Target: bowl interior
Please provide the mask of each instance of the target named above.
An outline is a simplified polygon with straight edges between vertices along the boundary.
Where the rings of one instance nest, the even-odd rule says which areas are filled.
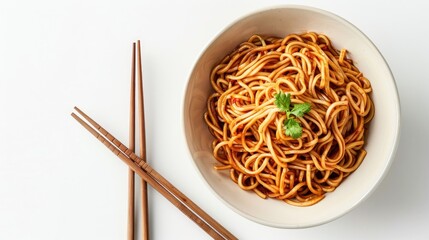
[[[201,175],[213,191],[230,207],[242,215],[256,222],[270,226],[285,228],[297,228],[313,226],[328,222],[346,213],[368,196],[383,177],[390,164],[397,145],[399,124],[399,101],[395,83],[393,77],[387,64],[377,49],[367,37],[354,26],[340,17],[324,11],[312,8],[299,6],[287,6],[276,8],[268,9],[251,14],[237,21],[228,27],[211,42],[199,58],[190,76],[185,94],[184,107],[184,124],[186,140],[194,163]],[[224,56],[228,54],[240,43],[246,40],[253,34],[263,34],[283,37],[291,33],[300,33],[308,31],[313,31],[327,34],[336,49],[346,48],[356,65],[371,82],[373,89],[373,100],[375,105],[376,113],[369,130],[366,147],[368,153],[362,165],[350,176],[332,193],[327,193],[325,199],[313,206],[307,207],[295,207],[273,199],[263,200],[252,192],[243,191],[229,179],[228,172],[214,170],[213,166],[216,162],[212,155],[211,143],[213,139],[203,119],[203,115],[206,110],[206,99],[212,91],[209,78],[210,71]]]

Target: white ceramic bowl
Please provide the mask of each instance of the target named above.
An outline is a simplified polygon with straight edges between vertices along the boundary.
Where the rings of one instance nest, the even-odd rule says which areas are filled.
[[[400,114],[400,108],[397,90],[393,76],[385,60],[371,41],[359,30],[349,22],[331,13],[318,9],[301,6],[282,6],[259,11],[241,18],[229,26],[214,39],[203,52],[196,63],[190,76],[184,98],[184,123],[185,135],[191,156],[196,167],[206,183],[223,202],[240,214],[256,222],[270,226],[284,228],[300,228],[314,226],[334,220],[348,212],[369,196],[384,177],[393,159],[397,146],[399,136]],[[328,193],[322,201],[310,207],[299,207],[291,206],[281,201],[271,199],[265,200],[258,197],[255,193],[241,190],[237,185],[230,180],[227,171],[217,171],[212,168],[216,162],[212,155],[211,143],[213,139],[203,119],[203,115],[206,110],[206,99],[212,91],[209,79],[210,71],[223,57],[229,53],[240,43],[246,40],[253,34],[264,34],[282,37],[291,33],[302,33],[300,32],[313,31],[326,34],[337,49],[346,48],[357,66],[372,83],[373,91],[373,99],[376,111],[375,117],[371,123],[366,147],[367,155],[360,167],[350,176],[333,193]]]

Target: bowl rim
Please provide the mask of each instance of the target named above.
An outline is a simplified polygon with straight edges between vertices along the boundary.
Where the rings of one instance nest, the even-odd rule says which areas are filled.
[[[181,120],[184,142],[186,145],[188,158],[197,172],[202,181],[219,200],[234,212],[245,218],[266,226],[277,228],[294,229],[306,228],[318,226],[331,222],[345,215],[354,209],[371,196],[387,175],[392,164],[393,164],[398,147],[401,133],[401,111],[400,98],[397,85],[391,69],[387,61],[376,45],[372,42],[370,38],[356,26],[344,18],[332,12],[316,7],[306,5],[292,4],[281,4],[255,9],[250,11],[237,17],[224,27],[219,30],[203,47],[199,52],[194,61],[191,69],[188,73],[185,88],[183,89],[181,105],[182,115]],[[297,9],[320,13],[344,24],[354,31],[358,32],[380,56],[388,70],[390,83],[393,88],[395,118],[395,129],[393,142],[388,151],[387,159],[381,174],[361,197],[355,201],[353,205],[341,213],[313,223],[296,225],[278,224],[271,223],[257,218],[244,212],[239,210],[233,206],[214,190],[207,181],[198,167],[192,155],[191,148],[187,138],[185,117],[186,107],[187,93],[190,86],[190,80],[195,70],[197,65],[201,58],[210,46],[221,36],[227,31],[241,21],[258,13],[275,10],[277,9]]]

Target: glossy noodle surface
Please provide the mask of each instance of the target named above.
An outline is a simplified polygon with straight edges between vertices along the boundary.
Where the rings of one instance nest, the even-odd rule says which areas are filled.
[[[212,69],[210,80],[214,91],[207,100],[207,111],[204,116],[206,122],[213,136],[213,154],[219,164],[214,167],[220,171],[229,171],[230,178],[243,190],[252,191],[263,198],[274,198],[296,206],[310,206],[322,200],[327,192],[333,192],[346,177],[355,171],[364,159],[365,131],[374,114],[374,107],[370,95],[372,91],[371,84],[348,57],[346,49],[338,50],[332,46],[329,38],[322,34],[311,32],[302,34],[293,34],[280,38],[254,35],[240,45]],[[296,139],[286,135],[285,126],[288,116],[275,104],[275,96],[280,93],[289,94],[291,104],[309,103],[312,109],[300,117],[294,117],[301,127],[302,135]]]

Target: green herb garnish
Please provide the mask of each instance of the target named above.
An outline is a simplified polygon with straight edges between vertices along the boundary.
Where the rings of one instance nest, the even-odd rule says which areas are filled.
[[[281,92],[275,95],[275,104],[280,110],[289,114],[290,110],[290,94],[286,94],[282,92]]]
[[[309,112],[311,108],[311,104],[309,103],[303,103],[299,104],[295,104],[293,108],[290,113],[298,117],[303,117],[305,113],[307,113]]]
[[[306,113],[308,113],[311,109],[311,103],[306,103],[294,104],[292,109],[290,109],[291,103],[291,97],[289,93],[286,94],[282,92],[275,95],[275,104],[281,111],[286,113],[287,117],[283,124],[284,126],[286,136],[290,136],[295,139],[296,139],[302,136],[302,128],[300,124],[296,119],[291,117],[292,114],[296,117],[302,117]]]
[[[302,136],[302,128],[299,123],[299,122],[292,118],[291,118],[284,120],[284,127],[286,135],[290,136],[295,139],[296,139]]]

